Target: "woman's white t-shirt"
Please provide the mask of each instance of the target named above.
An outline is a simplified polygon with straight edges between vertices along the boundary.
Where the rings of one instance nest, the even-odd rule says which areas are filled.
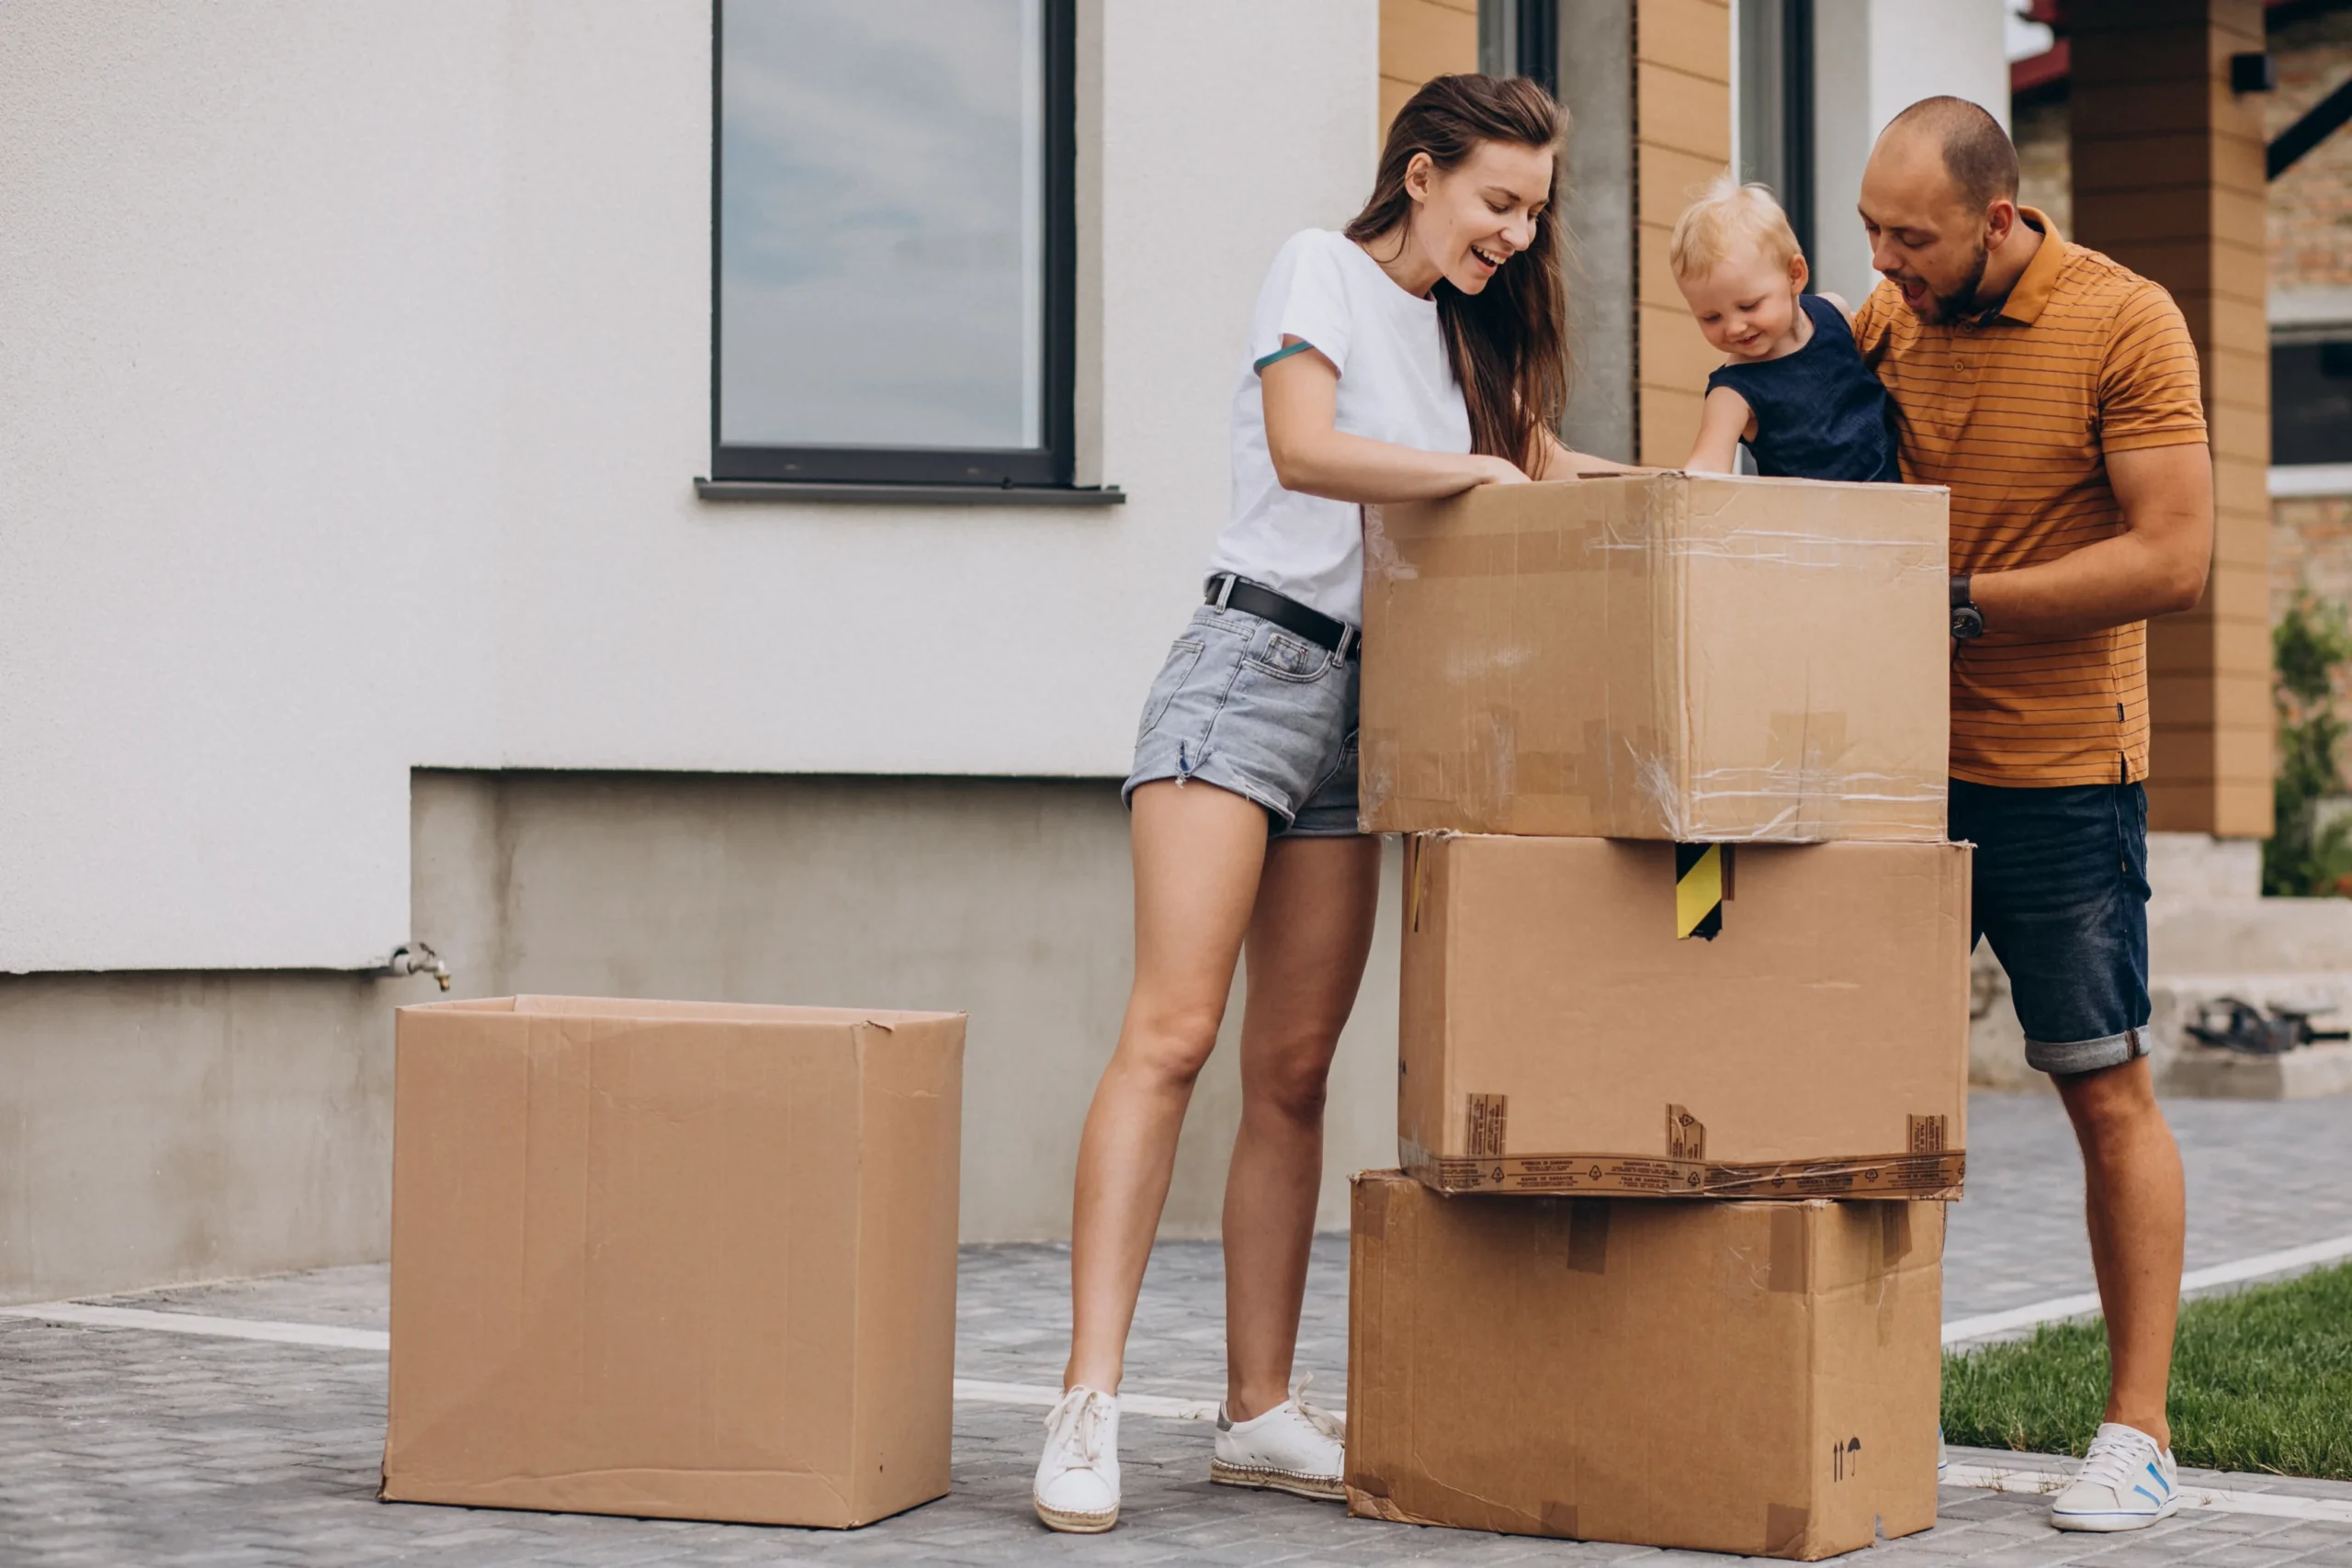
[[[1233,508],[1209,560],[1210,576],[1231,571],[1354,626],[1362,623],[1363,529],[1360,506],[1282,489],[1268,449],[1259,366],[1292,335],[1309,344],[1339,370],[1335,428],[1346,434],[1428,451],[1467,454],[1472,443],[1466,405],[1447,357],[1435,303],[1403,290],[1357,243],[1336,232],[1309,229],[1292,237],[1278,253],[1258,300],[1233,413]]]

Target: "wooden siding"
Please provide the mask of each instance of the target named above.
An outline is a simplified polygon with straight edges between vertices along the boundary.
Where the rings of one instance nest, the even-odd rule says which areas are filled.
[[[2272,716],[2268,635],[2268,362],[2262,100],[2231,94],[2227,80],[2229,56],[2265,48],[2260,0],[2075,0],[2073,9],[2072,159],[2075,237],[2164,285],[2179,303],[2199,349],[2216,469],[2216,558],[2206,596],[2196,611],[2151,623],[2149,646],[2153,746],[2149,790],[2152,828],[2258,837],[2271,831]]]
[[[1478,65],[1478,16],[1476,0],[1381,0],[1379,18],[1380,122],[1383,138],[1395,114],[1421,85],[1437,75],[1476,72]]]
[[[1706,375],[1721,359],[1705,344],[1664,260],[1672,226],[1685,206],[1728,166],[1731,151],[1731,14],[1724,0],[1636,0],[1634,36],[1634,231],[1638,333],[1636,343],[1637,462],[1679,466],[1687,457],[1697,432]]]

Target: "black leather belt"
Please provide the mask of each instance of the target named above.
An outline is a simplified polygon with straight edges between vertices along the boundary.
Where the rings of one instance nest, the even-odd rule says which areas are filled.
[[[1227,572],[1209,577],[1204,601],[1223,609],[1236,610],[1265,619],[1331,652],[1342,663],[1361,649],[1360,630],[1272,591]]]

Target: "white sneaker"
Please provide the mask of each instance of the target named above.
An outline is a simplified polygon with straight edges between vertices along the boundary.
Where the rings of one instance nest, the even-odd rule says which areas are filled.
[[[2118,1531],[2141,1529],[2171,1516],[2178,1509],[2177,1470],[2171,1451],[2159,1449],[2152,1437],[2124,1424],[2102,1423],[2074,1481],[2052,1501],[2052,1524],[2060,1530]]]
[[[1293,1382],[1290,1400],[1250,1420],[1234,1424],[1220,1405],[1210,1475],[1213,1483],[1280,1491],[1308,1498],[1344,1499],[1344,1424],[1340,1419],[1308,1404],[1303,1393],[1312,1377]]]
[[[1054,1530],[1073,1533],[1102,1533],[1116,1523],[1120,1500],[1120,1474],[1117,1452],[1118,1406],[1115,1397],[1080,1385],[1070,1388],[1046,1417],[1046,1441],[1033,1486],[1033,1505],[1039,1519]]]

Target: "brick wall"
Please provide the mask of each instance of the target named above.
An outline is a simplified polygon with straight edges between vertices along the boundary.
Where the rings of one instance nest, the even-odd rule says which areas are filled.
[[[2342,128],[2270,185],[2268,227],[2272,288],[2352,287],[2352,127]],[[2270,36],[2270,48],[2278,67],[2278,86],[2266,106],[2266,130],[2274,137],[2352,73],[2352,10],[2311,18],[2281,28]]]
[[[2300,585],[2307,585],[2314,593],[2340,604],[2352,604],[2352,497],[2279,497],[2272,502],[2273,528],[2270,564],[2270,602],[2274,622],[2283,612]]]
[[[2075,233],[2069,158],[2069,106],[2064,98],[2028,102],[2012,107],[2012,132],[2020,161],[2020,201],[2050,215],[2063,235]]]
[[[2271,288],[2352,287],[2352,126],[2331,136],[2268,186],[2267,232]],[[2282,26],[2269,36],[2269,47],[2278,63],[2279,85],[2263,103],[2266,134],[2274,137],[2352,73],[2352,9]],[[2055,101],[2019,103],[2013,113],[2013,130],[2021,164],[2021,199],[2052,213],[2064,232],[2073,233],[2068,162],[2069,106],[2063,96]]]

